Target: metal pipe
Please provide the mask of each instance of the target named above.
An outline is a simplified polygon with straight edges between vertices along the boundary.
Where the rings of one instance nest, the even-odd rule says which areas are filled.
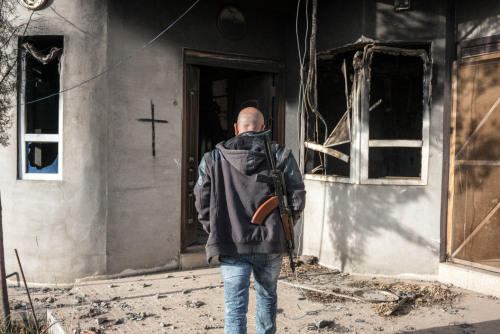
[[[18,275],[18,273],[16,272],[9,274],[5,276],[5,278],[9,278],[13,276]]]
[[[28,297],[30,305],[34,320],[36,329],[36,332],[39,333],[39,328],[34,308],[30,295],[29,290],[27,285],[22,267],[18,254],[17,249],[14,249],[19,266],[21,274],[24,284]]]

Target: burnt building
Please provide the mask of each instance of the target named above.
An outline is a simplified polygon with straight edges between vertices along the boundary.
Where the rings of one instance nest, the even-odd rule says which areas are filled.
[[[451,281],[474,289],[470,279],[459,281],[477,270],[493,279],[500,270],[499,227],[498,154],[498,125],[500,93],[500,5],[494,1],[344,1],[194,1],[129,1],[101,0],[66,2],[56,0],[32,2],[31,9],[19,5],[18,12],[26,23],[35,9],[32,23],[11,47],[18,55],[18,101],[8,147],[0,148],[0,176],[6,249],[18,248],[31,272],[30,281],[44,283],[70,283],[82,277],[122,275],[182,267],[185,256],[198,256],[202,262],[204,235],[199,232],[192,192],[201,155],[220,141],[233,137],[233,123],[240,108],[253,105],[262,110],[275,140],[292,148],[303,169],[307,193],[307,208],[296,230],[298,252],[317,256],[321,264],[354,273],[389,275],[409,274]],[[8,270],[16,268],[14,258],[6,258]]]

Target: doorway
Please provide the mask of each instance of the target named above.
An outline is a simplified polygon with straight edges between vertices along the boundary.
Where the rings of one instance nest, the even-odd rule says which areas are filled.
[[[450,148],[450,199],[448,213],[448,230],[447,251],[449,259],[454,262],[500,273],[500,195],[500,147],[497,143],[500,139],[500,52],[464,58],[454,63],[454,100],[451,126],[453,130]]]
[[[266,127],[272,129],[273,140],[283,145],[284,137],[284,111],[282,99],[282,65],[276,61],[233,56],[185,51],[184,76],[183,153],[182,187],[181,242],[181,251],[185,251],[187,247],[206,244],[208,236],[198,221],[193,191],[198,175],[198,164],[204,154],[215,148],[216,144],[234,137],[234,124],[241,109],[252,106],[262,111],[266,122]]]

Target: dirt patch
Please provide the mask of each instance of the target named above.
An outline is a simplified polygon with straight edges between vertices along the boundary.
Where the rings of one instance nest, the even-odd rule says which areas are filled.
[[[278,333],[315,333],[319,332],[340,333],[434,333],[461,334],[470,333],[497,334],[500,323],[500,300],[435,282],[349,275],[319,265],[313,261],[301,263],[297,266],[296,274],[292,274],[285,260],[278,287]],[[139,333],[173,332],[182,334],[201,333],[222,333],[224,325],[224,290],[218,267],[195,270],[171,272],[109,280],[82,282],[69,291],[56,289],[35,289],[31,291],[36,310],[51,309],[52,313],[71,334],[74,330],[81,333]],[[383,290],[398,294],[400,301],[414,293],[414,300],[408,300],[391,316],[381,316],[398,303],[372,303],[351,299],[359,289],[366,290]],[[12,306],[17,305],[18,311],[30,312],[25,290],[8,287]],[[249,334],[256,331],[254,319],[256,311],[255,291],[251,288],[248,321]],[[346,298],[331,295],[333,293],[350,296]]]

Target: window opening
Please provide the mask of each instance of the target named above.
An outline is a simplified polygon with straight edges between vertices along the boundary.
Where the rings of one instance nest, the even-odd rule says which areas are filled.
[[[318,122],[308,124],[309,142],[305,145],[309,149],[306,154],[306,174],[323,174],[349,178],[351,173],[350,161],[352,129],[352,90],[354,71],[352,60],[356,50],[351,50],[346,52],[319,57],[317,61],[318,75],[317,87],[318,95],[318,108],[321,112],[329,128],[333,130],[325,137],[325,126],[318,126]],[[325,165],[322,160],[326,159]]]
[[[394,184],[426,184],[429,142],[429,103],[431,68],[428,55],[429,45],[418,44],[410,45],[406,48],[369,44],[357,44],[335,52],[324,53],[317,56],[317,89],[318,107],[329,129],[333,129],[326,140],[321,140],[327,131],[317,120],[308,121],[306,125],[306,138],[305,175],[324,174],[330,179],[355,183]]]
[[[37,36],[27,38],[28,42],[20,44],[20,92],[19,96],[20,116],[20,177],[27,179],[32,178],[41,179],[45,178],[49,179],[56,178],[60,175],[61,131],[61,121],[60,96],[58,95],[37,102],[31,103],[29,102],[49,96],[60,91],[60,60],[63,44],[63,37],[55,36]]]
[[[369,169],[368,178],[401,177],[421,177],[422,136],[423,120],[423,89],[424,63],[423,59],[417,56],[410,56],[398,54],[374,53],[371,62],[370,73],[369,104],[376,107],[368,111],[369,127]]]

